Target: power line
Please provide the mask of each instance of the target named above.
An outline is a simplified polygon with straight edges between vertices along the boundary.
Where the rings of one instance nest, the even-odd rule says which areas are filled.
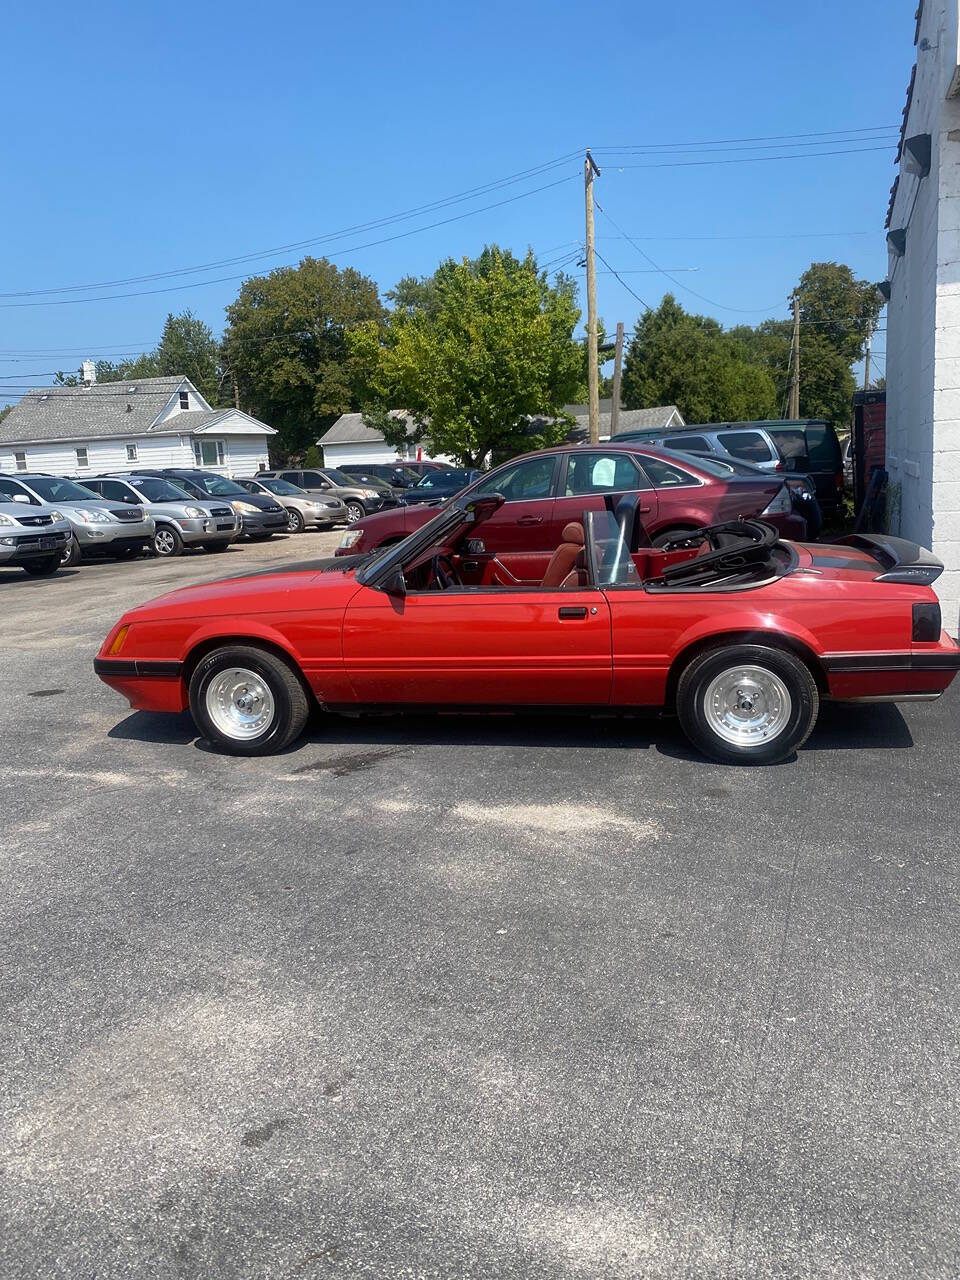
[[[603,256],[595,249],[596,256],[601,260],[607,268],[617,279],[621,284],[647,311],[653,310],[622,278],[617,271],[613,269]]]
[[[784,141],[795,139],[836,137],[840,135],[898,131],[899,124],[783,135],[769,135],[713,140],[697,143],[685,142],[624,144],[619,146],[609,146],[593,148],[594,151],[618,150],[627,150],[637,146],[665,148],[680,146],[713,146],[731,143],[770,142]]]
[[[507,205],[574,180],[576,175],[570,175],[555,181],[494,203],[476,208],[454,216],[376,240],[334,251],[326,256],[335,257],[392,242],[460,221],[480,213]],[[249,278],[249,273],[241,273],[156,289],[135,291],[119,294],[102,295],[95,297],[12,303],[0,303],[0,309],[32,307],[76,305],[81,303],[98,302],[161,294],[214,284]]]
[[[361,232],[377,229],[474,198],[530,178],[540,176],[566,163],[580,152],[573,152],[545,163],[412,209],[296,242],[206,263],[135,276],[85,284],[1,293],[0,298],[36,296],[122,286],[217,269],[281,253],[287,253]]]
[[[670,235],[661,236],[651,235],[635,235],[633,238],[643,241],[664,242],[669,241],[714,241],[803,239],[853,236],[878,236],[877,230],[794,233],[749,233],[734,235],[686,235],[682,236]],[[601,236],[597,239],[620,240],[623,236]]]
[[[892,150],[890,144],[886,146],[857,148],[842,150],[806,153],[801,155],[785,155],[741,157],[730,159],[715,159],[646,164],[621,164],[614,160],[607,159],[607,169],[656,169],[678,167],[692,167],[742,164],[786,160],[802,160],[827,156],[835,156]]]
[[[898,131],[888,133],[878,133],[869,137],[828,139],[808,142],[760,144],[724,147],[699,146],[677,147],[670,150],[638,147],[599,149],[606,156],[608,164],[616,165],[616,161],[609,157],[618,155],[670,157],[680,155],[713,154],[724,155],[738,152],[783,151],[803,155],[809,147],[826,146],[832,149],[845,145],[864,146],[869,143],[888,143],[895,146],[899,139]]]

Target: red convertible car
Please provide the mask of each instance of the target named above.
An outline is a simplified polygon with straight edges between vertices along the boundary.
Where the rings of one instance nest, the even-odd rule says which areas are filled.
[[[313,702],[325,710],[562,708],[676,711],[690,740],[712,757],[742,763],[779,761],[799,748],[815,725],[820,700],[933,700],[947,688],[960,666],[960,648],[941,628],[940,608],[930,584],[943,568],[929,552],[897,538],[854,536],[841,546],[782,542],[770,524],[746,520],[705,528],[657,549],[650,545],[635,494],[566,526],[552,554],[542,560],[488,550],[483,533],[504,499],[461,495],[400,544],[363,557],[335,559],[182,589],[127,612],[107,637],[95,662],[96,673],[140,710],[192,713],[202,735],[227,752],[249,756],[279,751],[301,734]]]

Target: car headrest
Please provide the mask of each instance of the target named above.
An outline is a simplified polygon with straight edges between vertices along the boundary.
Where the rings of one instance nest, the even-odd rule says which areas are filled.
[[[562,542],[570,544],[584,545],[585,541],[584,533],[582,525],[577,522],[570,522],[564,528],[562,532]]]

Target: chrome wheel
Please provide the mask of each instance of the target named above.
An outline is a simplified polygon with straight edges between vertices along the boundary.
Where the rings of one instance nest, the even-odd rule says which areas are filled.
[[[360,520],[365,514],[363,507],[359,503],[351,502],[347,504],[346,513],[348,523],[353,524]]]
[[[294,508],[289,508],[287,512],[287,532],[293,534],[304,531],[304,520],[300,513]]]
[[[791,694],[785,682],[772,671],[760,666],[745,665],[729,668],[718,675],[708,684],[703,694],[702,707],[705,721],[711,730],[725,742],[741,747],[771,742],[781,734],[789,723],[793,708]]]
[[[177,548],[177,544],[175,536],[172,531],[166,528],[155,530],[154,539],[154,547],[155,551],[158,556],[169,556],[174,554]]]
[[[259,736],[268,730],[276,713],[274,696],[269,686],[262,676],[247,668],[234,667],[225,669],[214,675],[207,686],[204,696],[205,709],[216,729],[226,737],[239,741],[248,741]]]

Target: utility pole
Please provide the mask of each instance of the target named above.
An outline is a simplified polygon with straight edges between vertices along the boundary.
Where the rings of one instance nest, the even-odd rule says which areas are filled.
[[[791,300],[793,308],[793,332],[791,346],[791,371],[788,419],[795,420],[799,419],[800,343],[800,317],[798,292],[792,294]]]
[[[864,366],[863,391],[869,390],[870,382],[871,347],[872,331],[871,327],[868,323],[865,342],[865,355]]]
[[[586,231],[586,260],[588,319],[587,328],[589,436],[591,445],[599,443],[599,384],[597,338],[597,323],[593,181],[601,173],[587,149],[584,164]]]
[[[620,398],[624,329],[623,322],[618,322],[616,329],[616,344],[612,394],[612,401],[610,431],[611,439],[618,433],[620,407]]]

